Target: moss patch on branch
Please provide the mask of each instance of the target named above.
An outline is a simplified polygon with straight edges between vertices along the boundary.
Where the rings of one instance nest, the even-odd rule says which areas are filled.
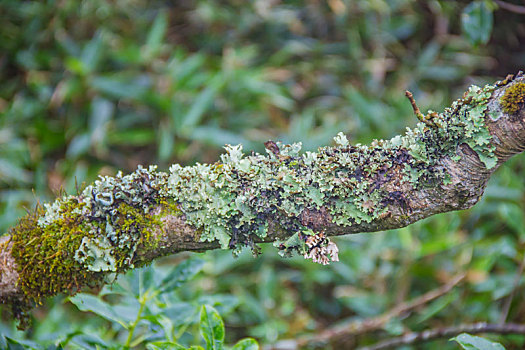
[[[102,177],[76,196],[64,196],[53,203],[37,207],[36,211],[23,218],[10,232],[13,245],[12,254],[17,264],[19,277],[18,286],[25,295],[28,304],[19,309],[17,317],[23,317],[24,309],[31,308],[31,303],[39,303],[43,298],[65,292],[73,294],[84,286],[92,286],[113,280],[115,274],[133,267],[134,253],[139,245],[152,246],[156,244],[156,240],[152,237],[153,230],[162,230],[161,216],[168,210],[172,215],[174,206],[158,195],[158,185],[163,182],[161,174],[156,173],[155,168],[144,169],[140,166],[137,171],[124,177],[120,173],[115,177]],[[155,208],[159,209],[157,214],[150,213]]]
[[[512,115],[516,114],[520,110],[525,106],[525,83],[520,82],[514,84],[507,88],[504,94],[501,98],[500,102],[502,106],[505,113]]]

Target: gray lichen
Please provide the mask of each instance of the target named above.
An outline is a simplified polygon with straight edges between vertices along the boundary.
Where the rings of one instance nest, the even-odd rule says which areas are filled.
[[[327,209],[333,223],[342,226],[350,226],[364,222],[369,223],[385,216],[390,205],[402,206],[408,214],[411,208],[401,192],[385,189],[383,184],[395,182],[399,187],[418,188],[446,182],[449,178],[441,163],[443,157],[459,160],[456,150],[459,144],[468,144],[488,169],[495,167],[494,142],[485,125],[485,116],[488,100],[495,86],[487,86],[483,89],[472,86],[464,97],[442,113],[430,112],[412,129],[408,129],[404,136],[397,136],[389,140],[377,140],[368,145],[351,146],[343,132],[334,137],[335,146],[321,148],[316,152],[301,153],[301,143],[285,144],[270,141],[266,143],[266,155],[257,154],[245,155],[241,145],[227,145],[219,163],[182,167],[175,163],[167,173],[157,172],[155,167],[141,168],[127,176],[102,177],[93,184],[85,188],[79,196],[67,196],[46,207],[45,215],[37,222],[44,229],[62,218],[65,203],[73,201],[78,204],[74,210],[83,218],[88,233],[76,249],[75,260],[91,271],[117,271],[119,267],[131,265],[136,248],[145,238],[144,224],[134,224],[129,221],[147,215],[161,200],[175,203],[185,216],[187,222],[198,230],[201,241],[218,242],[222,248],[231,248],[237,253],[242,246],[249,246],[257,253],[257,242],[267,237],[268,221],[277,222],[280,227],[302,240],[304,244],[283,244],[285,250],[294,249],[311,258],[317,255],[307,254],[304,243],[320,233],[304,234],[315,228],[301,220],[301,214],[306,210]],[[334,252],[333,244],[323,238],[319,247]],[[313,258],[319,262],[326,262],[325,258]]]
[[[246,245],[258,252],[257,242],[285,239],[275,244],[283,257],[295,252],[322,265],[338,259],[338,249],[326,235],[362,232],[402,226],[436,213],[466,207],[476,202],[495,166],[514,154],[523,151],[522,121],[519,107],[523,107],[523,76],[519,74],[493,86],[471,87],[464,97],[442,113],[430,111],[424,116],[417,108],[418,124],[403,135],[387,140],[375,140],[369,145],[351,145],[341,132],[334,139],[334,146],[319,148],[317,152],[301,152],[301,143],[288,145],[271,141],[265,142],[266,154],[243,154],[241,145],[227,147],[219,162],[185,167],[173,165],[167,173],[157,171],[155,167],[139,168],[131,174],[102,177],[75,196],[64,196],[22,218],[9,232],[8,255],[12,257],[18,278],[12,292],[2,296],[3,300],[17,299],[15,314],[24,321],[29,309],[44,298],[63,292],[74,293],[85,286],[96,286],[136,265],[144,264],[161,255],[185,249],[213,248],[219,245],[237,252]],[[471,182],[469,177],[473,171],[478,177]],[[508,109],[516,102],[518,111]]]
[[[276,220],[287,230],[298,233],[310,229],[301,223],[300,216],[304,210],[316,210],[322,207],[328,208],[334,223],[344,226],[373,221],[385,215],[389,204],[408,206],[400,192],[385,191],[381,185],[401,175],[399,185],[406,185],[415,188],[448,181],[440,161],[443,156],[458,160],[455,149],[464,142],[473,149],[488,169],[495,167],[494,143],[484,123],[488,100],[494,87],[486,86],[485,88],[471,87],[463,99],[456,102],[443,113],[430,112],[414,129],[407,129],[405,136],[397,136],[390,140],[377,140],[368,146],[351,146],[344,134],[340,133],[334,138],[336,146],[322,148],[315,152],[300,153],[301,143],[286,145],[276,142],[266,142],[267,155],[256,154],[245,156],[242,152],[242,146],[226,146],[226,154],[221,156],[221,162],[209,165],[198,164],[192,167],[171,166],[168,180],[168,187],[161,193],[181,204],[181,208],[189,222],[202,231],[201,239],[207,241],[218,241],[223,248],[238,248],[240,244],[255,247],[254,241],[266,235],[265,225],[268,220]]]

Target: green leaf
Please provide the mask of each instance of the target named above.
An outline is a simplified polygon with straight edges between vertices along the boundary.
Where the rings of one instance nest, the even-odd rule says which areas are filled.
[[[173,290],[192,278],[203,268],[204,262],[202,259],[188,259],[181,263],[163,279],[158,288],[161,294],[162,293]]]
[[[108,135],[108,139],[111,144],[119,145],[123,145],[144,146],[150,144],[155,138],[155,134],[154,130],[148,129],[131,129],[129,130],[125,130],[117,131],[113,132]]]
[[[493,27],[493,15],[492,10],[485,1],[474,1],[465,8],[462,15],[462,25],[463,33],[472,45],[486,44],[489,41]]]
[[[168,24],[167,12],[163,11],[157,15],[153,24],[150,31],[149,31],[145,47],[145,59],[148,59],[156,55],[160,50],[164,36],[165,36]]]
[[[201,295],[197,300],[198,305],[210,305],[216,308],[219,313],[223,314],[231,312],[235,307],[237,307],[240,301],[236,296],[228,294],[215,294],[211,295]]]
[[[186,350],[186,348],[185,347],[173,342],[165,341],[156,341],[158,342],[153,342],[146,345],[146,349],[151,350]]]
[[[35,343],[30,341],[13,339],[9,337],[6,336],[4,339],[8,350],[16,350],[37,349],[41,349],[44,347],[37,346],[39,345]]]
[[[81,334],[77,335],[71,340],[69,344],[76,345],[76,348],[85,349],[111,349],[110,344],[102,339],[100,335],[96,334],[94,332],[90,334]]]
[[[194,129],[190,136],[191,140],[196,140],[222,148],[226,144],[236,145],[237,144],[243,144],[246,149],[252,149],[256,147],[256,143],[247,139],[237,132],[232,131],[219,128],[220,127],[207,125],[205,126],[199,126]]]
[[[456,292],[452,292],[440,298],[429,304],[429,306],[424,309],[421,314],[417,319],[418,323],[422,323],[426,321],[437,314],[444,309],[451,303],[459,298],[459,294]]]
[[[86,73],[90,73],[95,71],[98,67],[101,60],[103,48],[103,43],[101,33],[97,33],[87,44],[84,48],[81,55],[81,60]]]
[[[218,74],[210,81],[205,89],[201,91],[195,99],[188,112],[183,116],[180,127],[182,133],[189,134],[201,121],[205,113],[210,107],[215,99],[218,92],[222,89],[225,84],[226,79],[220,74]]]
[[[525,240],[525,211],[522,205],[518,205],[513,203],[501,203],[498,207],[498,211],[499,215],[503,222],[519,234],[519,237],[523,240]]]
[[[66,153],[67,157],[75,158],[87,152],[91,145],[91,139],[89,133],[79,133],[73,138],[67,147]]]
[[[170,124],[168,120],[163,120],[161,124],[159,132],[158,148],[158,152],[160,160],[164,161],[169,159],[173,153],[174,147],[174,136],[171,130]]]
[[[201,309],[200,320],[200,328],[201,334],[205,340],[207,350],[219,350],[223,348],[223,342],[225,334],[224,325],[222,319],[217,311],[212,307],[208,305],[203,305]]]
[[[149,290],[155,288],[155,275],[158,273],[153,265],[149,265],[149,266],[136,270],[134,274],[132,274],[131,282],[131,286],[135,293],[135,297],[139,297],[145,294]]]
[[[105,98],[95,97],[91,103],[91,111],[89,119],[89,128],[92,133],[100,132],[99,129],[104,129],[106,128],[105,124],[107,124],[111,118],[114,112],[115,107],[113,103]]]
[[[30,173],[21,167],[17,166],[14,162],[9,159],[0,158],[0,179],[4,182],[15,182],[13,183],[20,182],[27,183],[31,181],[31,177]]]
[[[90,81],[91,87],[98,91],[114,98],[123,98],[141,100],[145,95],[150,83],[147,77],[139,77],[141,76],[130,77],[120,76],[116,74],[93,77]]]
[[[74,296],[69,298],[69,302],[70,301],[82,311],[89,311],[94,313],[108,320],[113,321],[119,323],[123,326],[125,326],[125,321],[114,309],[111,305],[105,302],[97,297],[93,295],[83,293],[79,293]]]
[[[114,105],[111,101],[101,98],[97,97],[93,99],[91,106],[91,112],[89,120],[90,138],[90,144],[93,145],[98,152],[102,152],[106,143],[106,138],[109,122],[114,112]]]
[[[252,338],[244,338],[246,339],[242,339],[235,344],[232,348],[231,350],[258,350],[259,348],[257,341]]]
[[[483,338],[471,335],[466,333],[463,333],[451,339],[449,339],[457,342],[461,345],[463,349],[468,350],[506,350],[501,344],[487,340]]]
[[[75,57],[66,57],[64,61],[65,67],[70,71],[79,75],[85,75],[87,70],[85,66],[81,60],[79,58]]]
[[[198,313],[198,307],[189,303],[179,302],[181,303],[176,303],[171,306],[162,310],[162,316],[168,317],[174,328],[175,327],[179,327],[194,322],[195,317]],[[162,318],[157,317],[156,322],[162,322]],[[168,324],[163,324],[162,327],[165,328],[169,326]]]

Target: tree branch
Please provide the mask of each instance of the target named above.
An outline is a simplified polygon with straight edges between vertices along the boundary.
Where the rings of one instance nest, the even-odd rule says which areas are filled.
[[[495,0],[495,3],[501,8],[514,13],[521,14],[525,14],[525,6],[515,5],[517,4],[508,3],[504,1],[500,0]]]
[[[455,276],[445,284],[438,288],[428,292],[413,300],[399,304],[390,310],[378,316],[362,320],[352,320],[339,323],[313,335],[299,339],[297,342],[298,349],[310,344],[324,344],[338,339],[351,337],[371,332],[381,328],[393,318],[397,317],[420,307],[450,292],[457,284],[463,280],[466,274],[462,273]]]
[[[390,349],[405,345],[417,344],[441,338],[449,338],[464,333],[476,334],[485,333],[510,334],[525,334],[525,325],[521,324],[505,323],[507,324],[488,324],[484,322],[478,322],[480,323],[466,324],[455,326],[442,328],[432,329],[421,332],[411,332],[399,337],[389,339],[371,346],[362,347],[357,350],[381,350]]]
[[[46,297],[62,293],[74,294],[83,287],[102,284],[128,269],[146,264],[159,257],[182,251],[230,248],[235,252],[248,245],[257,254],[259,242],[276,242],[281,254],[287,255],[295,251],[312,260],[324,264],[337,259],[337,248],[328,236],[399,228],[438,213],[469,208],[479,200],[492,173],[511,156],[525,150],[525,77],[520,73],[483,88],[471,87],[463,97],[442,113],[430,112],[419,116],[422,121],[403,135],[387,140],[377,140],[368,145],[350,145],[342,132],[334,138],[336,146],[320,148],[317,152],[300,153],[301,144],[286,145],[270,141],[265,143],[267,155],[255,154],[244,156],[241,146],[227,146],[221,161],[213,164],[184,167],[173,165],[167,173],[157,171],[155,167],[141,168],[127,176],[103,177],[75,195],[65,195],[22,218],[0,242],[0,301],[11,305],[17,317],[22,318],[31,307]]]

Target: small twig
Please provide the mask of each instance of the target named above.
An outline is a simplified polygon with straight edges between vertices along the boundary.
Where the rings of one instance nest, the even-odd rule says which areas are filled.
[[[515,294],[517,289],[518,289],[521,277],[523,273],[525,266],[525,253],[524,256],[519,267],[519,269],[516,274],[514,280],[513,287],[511,292],[505,301],[502,312],[501,314],[499,323],[502,324],[506,322],[511,305]]]
[[[443,286],[426,293],[419,297],[411,301],[400,304],[379,316],[363,320],[352,320],[338,324],[328,328],[321,332],[308,337],[302,338],[297,341],[298,347],[303,346],[309,343],[325,343],[331,340],[367,333],[380,328],[384,325],[391,319],[416,308],[425,304],[437,298],[446,294],[464,278],[466,274],[462,273],[455,276]]]
[[[406,92],[405,90],[405,95],[409,100],[412,106],[414,113],[418,119],[420,121],[424,123],[428,126],[433,127],[434,125],[431,119],[431,116],[427,115],[427,116],[423,115],[417,105],[412,93],[407,90]]]
[[[417,105],[412,93],[411,92],[407,90],[406,92],[405,90],[405,95],[409,100],[412,106],[414,113],[418,118],[419,120],[423,121],[424,117],[424,116],[420,111],[419,107]]]
[[[495,0],[495,3],[501,8],[508,11],[519,14],[525,14],[525,7],[523,6],[518,5],[509,3],[499,0]]]
[[[441,338],[449,338],[457,335],[463,333],[477,334],[482,333],[513,334],[525,334],[525,324],[515,324],[511,323],[505,324],[488,324],[484,322],[480,322],[478,323],[461,325],[449,327],[432,329],[421,332],[411,332],[399,337],[389,339],[375,344],[376,345],[358,348],[358,350],[383,350],[398,347],[402,345],[406,345],[425,342]]]

